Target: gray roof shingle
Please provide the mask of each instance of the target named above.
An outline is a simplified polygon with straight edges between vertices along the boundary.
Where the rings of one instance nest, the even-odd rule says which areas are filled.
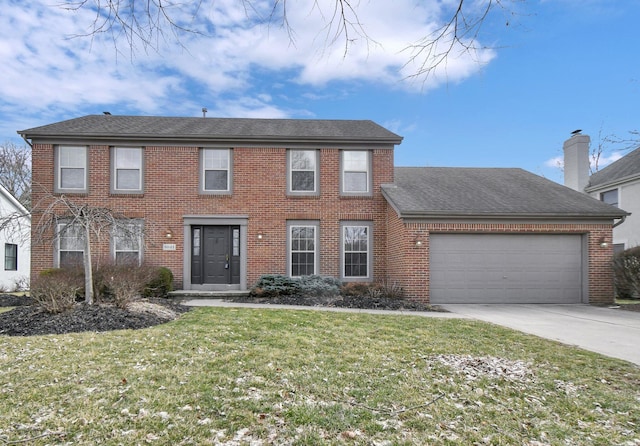
[[[382,187],[385,196],[402,217],[478,217],[487,216],[545,218],[579,217],[618,218],[628,214],[624,211],[601,202],[585,194],[573,190],[519,168],[448,168],[426,167],[397,167],[395,171],[395,182]]]
[[[592,190],[618,182],[640,178],[640,148],[638,148],[618,160],[592,175],[591,176],[586,190]]]
[[[147,116],[89,115],[82,117],[20,131],[18,133],[29,139],[45,138],[80,139],[160,140],[237,141],[269,142],[316,141],[358,143],[400,144],[402,137],[369,120],[262,119],[234,118],[159,117]]]

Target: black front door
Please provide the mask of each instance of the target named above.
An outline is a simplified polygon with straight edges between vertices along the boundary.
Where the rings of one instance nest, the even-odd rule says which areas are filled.
[[[191,264],[191,284],[239,284],[240,280],[240,226],[191,226],[192,255]]]

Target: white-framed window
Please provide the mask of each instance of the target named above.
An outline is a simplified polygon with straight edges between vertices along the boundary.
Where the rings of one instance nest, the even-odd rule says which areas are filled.
[[[112,147],[112,192],[117,193],[139,193],[143,191],[143,149],[139,147]]]
[[[289,273],[290,277],[298,277],[317,274],[318,270],[318,244],[319,222],[313,222],[297,221],[288,223]]]
[[[140,265],[142,261],[142,247],[143,227],[141,221],[133,221],[125,223],[121,222],[113,229],[111,236],[112,256],[113,260],[116,265]]]
[[[371,262],[372,244],[372,226],[371,222],[344,222],[341,224],[342,260],[342,278],[346,280],[352,280],[367,281],[372,279],[372,266]]]
[[[318,150],[297,150],[291,149],[287,151],[288,159],[288,192],[292,194],[309,195],[313,195],[317,194],[318,190],[319,169]]]
[[[5,243],[5,250],[4,267],[5,271],[17,271],[18,267],[18,244]]]
[[[56,267],[74,267],[83,264],[85,245],[85,235],[83,229],[80,225],[76,224],[61,223],[57,225],[57,245]]]
[[[370,152],[365,150],[343,150],[341,160],[341,193],[348,195],[369,195],[371,192],[371,165]]]
[[[201,150],[201,192],[206,193],[231,193],[232,164],[232,151],[229,149],[216,149],[206,148]]]
[[[86,146],[57,146],[55,153],[55,192],[72,192],[82,193],[87,191],[87,165],[88,159]]]
[[[605,203],[618,207],[619,205],[618,188],[603,192],[600,195],[600,199]]]

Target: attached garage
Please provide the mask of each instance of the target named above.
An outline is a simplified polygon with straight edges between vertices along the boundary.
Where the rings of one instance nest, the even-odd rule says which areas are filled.
[[[397,167],[393,184],[382,185],[382,192],[389,205],[387,226],[388,278],[399,283],[410,297],[434,304],[459,303],[571,303],[610,304],[614,302],[613,279],[611,266],[613,225],[628,215],[625,211],[521,169],[503,168],[469,168]]]
[[[431,234],[430,239],[430,300],[433,304],[464,303],[578,303],[583,302],[583,293],[585,272],[582,235],[578,234]]]

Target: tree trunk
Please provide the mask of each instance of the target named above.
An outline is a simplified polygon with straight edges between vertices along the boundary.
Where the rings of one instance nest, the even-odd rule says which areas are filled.
[[[88,305],[93,305],[94,301],[93,285],[92,268],[91,249],[90,236],[90,230],[88,224],[85,223],[85,248],[84,259],[85,285],[85,303]]]

